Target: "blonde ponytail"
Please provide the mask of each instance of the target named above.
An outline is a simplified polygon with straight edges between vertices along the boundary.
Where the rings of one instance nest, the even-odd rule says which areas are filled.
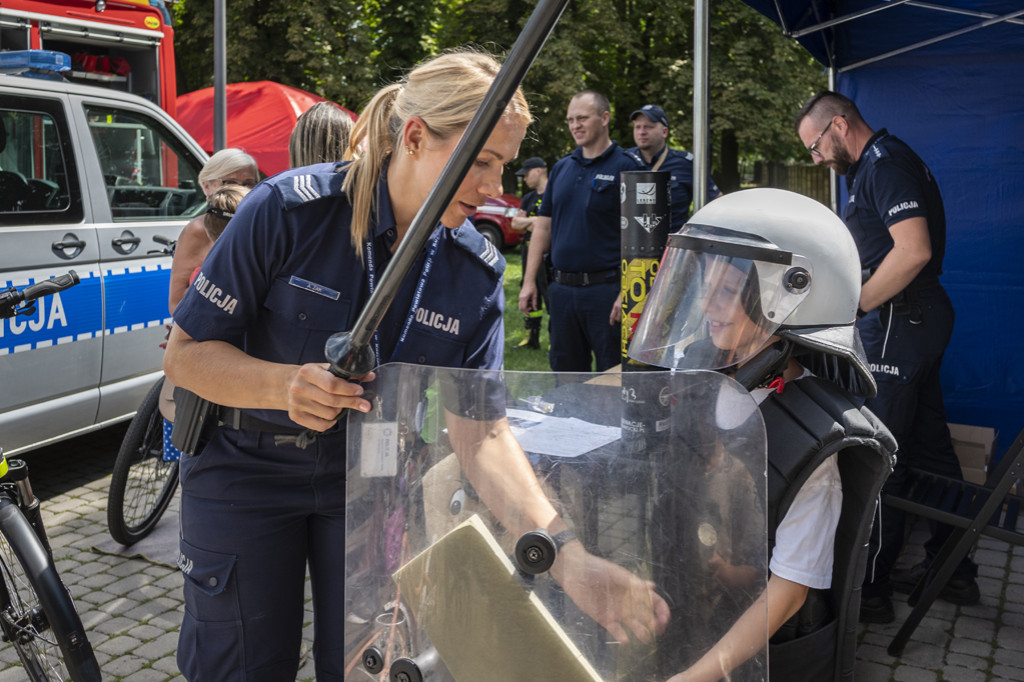
[[[384,168],[387,156],[391,153],[394,141],[400,133],[402,121],[393,115],[393,105],[403,85],[395,83],[380,90],[359,116],[350,140],[350,155],[362,145],[363,153],[352,161],[343,185],[343,191],[348,195],[353,208],[351,231],[352,243],[358,253],[362,255],[363,243],[368,235],[371,215],[379,203],[379,198],[375,196],[379,178]]]
[[[401,82],[385,87],[377,93],[360,116],[351,137],[350,154],[361,148],[361,155],[353,161],[343,187],[353,206],[351,231],[353,245],[360,254],[369,231],[370,221],[380,202],[376,189],[388,155],[400,145],[403,126],[413,116],[421,118],[432,135],[444,141],[462,133],[477,111],[500,68],[500,64],[490,54],[470,49],[460,49],[442,54],[417,66]],[[503,115],[527,127],[533,120],[521,89],[517,89]]]

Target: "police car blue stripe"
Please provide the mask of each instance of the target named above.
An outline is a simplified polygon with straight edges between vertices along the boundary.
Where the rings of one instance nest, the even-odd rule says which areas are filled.
[[[169,323],[170,318],[167,312],[167,296],[170,273],[169,265],[159,264],[135,264],[124,267],[106,269],[105,276],[106,332],[114,334]]]
[[[170,266],[162,264],[136,264],[106,270],[102,279],[96,272],[79,272],[80,284],[58,294],[37,300],[35,314],[0,321],[0,356],[102,337],[104,333],[101,317],[101,296],[105,299],[107,315],[106,334],[112,334],[165,325],[171,321],[166,309]],[[2,282],[4,288],[14,285],[20,288],[38,282],[37,277]]]

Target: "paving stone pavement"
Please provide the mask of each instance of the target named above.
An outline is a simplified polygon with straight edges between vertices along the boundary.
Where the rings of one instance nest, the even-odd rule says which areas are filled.
[[[106,680],[113,682],[155,682],[181,678],[174,659],[183,610],[181,574],[175,569],[144,560],[105,555],[92,548],[107,539],[106,502],[110,473],[125,426],[121,425],[27,454],[33,488],[43,502],[44,519],[61,576],[73,595]],[[932,607],[899,659],[887,655],[886,648],[910,610],[903,595],[895,597],[897,620],[895,624],[861,626],[856,682],[1024,682],[1024,550],[983,538],[974,556],[980,567],[981,604],[971,607],[958,607],[939,601]],[[12,646],[0,646],[0,682],[25,679]],[[314,680],[311,657],[307,657],[296,680]],[[307,588],[307,611],[304,647],[311,647],[312,627]],[[918,553],[924,526],[920,523],[913,532],[911,545]],[[912,563],[918,559],[911,550],[905,561]]]

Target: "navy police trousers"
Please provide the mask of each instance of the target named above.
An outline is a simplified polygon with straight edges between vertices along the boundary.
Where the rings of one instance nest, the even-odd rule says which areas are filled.
[[[621,326],[608,324],[612,307],[620,298],[620,285],[617,280],[607,283],[603,283],[582,287],[569,286],[553,282],[548,285],[550,348],[549,359],[552,370],[558,372],[603,372],[621,362]]]
[[[181,459],[181,534],[179,564],[184,574],[185,613],[177,653],[178,666],[189,682],[292,682],[296,678],[303,623],[304,587],[308,560],[313,593],[316,678],[321,682],[344,679],[345,432],[318,439],[304,450],[289,444],[275,445],[273,434],[220,428],[200,454]]]
[[[906,469],[911,467],[962,480],[962,472],[951,442],[944,405],[940,376],[943,355],[951,337],[954,324],[954,310],[945,290],[936,281],[934,285],[917,289],[895,304],[888,303],[868,314],[857,322],[872,373],[878,385],[878,395],[865,403],[890,430],[898,443],[897,464],[883,488],[883,493],[901,494],[907,484]],[[905,528],[905,512],[885,505],[880,510],[881,520],[873,530],[863,593],[865,597],[886,596],[892,592],[888,577],[903,547]],[[924,545],[928,560],[933,559],[952,530],[948,525],[933,526],[931,539]],[[954,575],[959,578],[974,578],[977,567],[966,557]]]

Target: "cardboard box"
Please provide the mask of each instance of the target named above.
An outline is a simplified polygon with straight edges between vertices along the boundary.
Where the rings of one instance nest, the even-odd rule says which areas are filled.
[[[968,469],[985,472],[995,448],[997,433],[994,428],[954,424],[948,424],[954,448],[966,476]]]
[[[982,485],[986,482],[987,472],[983,469],[977,469],[963,466],[961,467],[964,480],[968,482]]]

